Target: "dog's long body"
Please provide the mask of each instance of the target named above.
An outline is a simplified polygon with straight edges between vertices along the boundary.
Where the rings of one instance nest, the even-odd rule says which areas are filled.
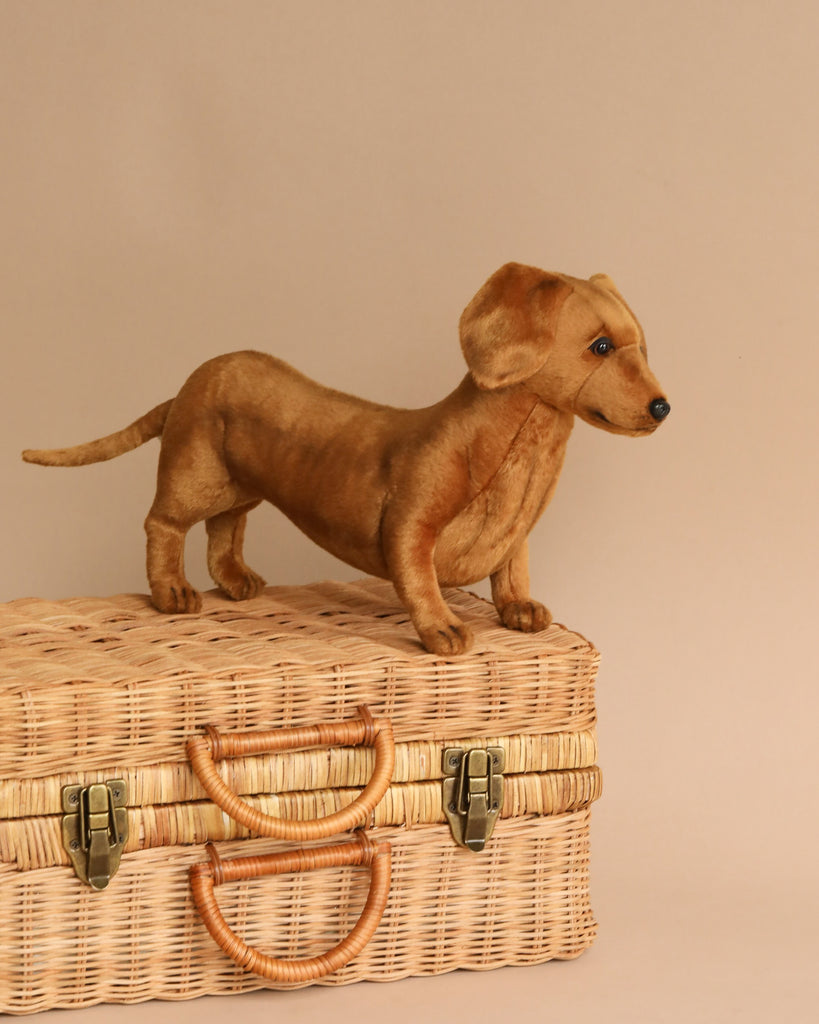
[[[165,612],[197,611],[202,600],[183,575],[184,536],[197,521],[207,522],[209,571],[219,586],[234,599],[256,596],[265,582],[243,562],[242,543],[247,512],[264,499],[274,504],[319,545],[364,572],[392,580],[427,650],[444,655],[462,653],[470,644],[469,630],[444,603],[440,586],[471,584],[489,575],[495,604],[506,626],[530,631],[546,628],[552,616],[529,595],[527,535],[554,492],[575,414],[605,429],[633,435],[653,432],[669,408],[647,366],[642,330],[609,279],[599,276],[587,282],[510,263],[491,277],[461,317],[461,341],[470,371],[456,390],[432,407],[412,411],[379,405],[321,386],[272,356],[250,350],[217,357],[197,368],[174,399],[161,404],[123,431],[72,449],[24,452],[25,460],[50,465],[78,465],[113,457],[162,435],[156,498],[146,520],[149,578],[154,604]]]

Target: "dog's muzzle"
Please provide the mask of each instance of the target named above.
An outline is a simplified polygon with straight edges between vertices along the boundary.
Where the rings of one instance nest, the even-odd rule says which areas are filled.
[[[649,408],[649,412],[654,419],[659,422],[665,419],[668,415],[670,411],[670,405],[664,398],[657,398],[650,403]]]

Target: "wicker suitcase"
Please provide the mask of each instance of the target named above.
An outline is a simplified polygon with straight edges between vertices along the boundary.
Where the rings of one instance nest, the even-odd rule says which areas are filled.
[[[0,607],[0,1011],[15,1012],[321,983],[334,984],[573,958],[589,945],[596,931],[588,894],[589,808],[601,791],[596,758],[594,686],[599,654],[588,641],[556,624],[537,636],[500,628],[493,607],[461,591],[446,598],[477,635],[471,654],[449,661],[424,653],[389,584],[366,581],[270,589],[242,605],[208,593],[201,616],[160,616],[142,595],[49,602],[27,598]]]

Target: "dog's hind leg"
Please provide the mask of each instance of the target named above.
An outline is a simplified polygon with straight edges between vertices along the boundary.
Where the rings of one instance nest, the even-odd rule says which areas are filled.
[[[265,586],[265,580],[247,566],[243,558],[243,544],[247,513],[258,505],[258,501],[220,513],[205,520],[208,539],[207,563],[210,574],[221,589],[234,600],[243,600],[257,596]]]
[[[153,603],[161,611],[169,613],[198,612],[201,608],[201,597],[186,579],[184,571],[184,544],[187,533],[196,523],[216,517],[233,509],[253,504],[252,496],[242,494],[227,472],[217,446],[207,436],[175,439],[173,444],[166,444],[164,437],[159,463],[156,497],[145,522],[147,538],[147,569]]]
[[[531,599],[529,588],[528,553],[528,543],[525,539],[508,561],[490,576],[492,598],[502,622],[508,628],[515,629],[525,632],[538,632],[547,628],[552,620],[551,612],[540,603]]]
[[[195,613],[201,610],[201,596],[186,579],[184,573],[184,543],[189,526],[184,526],[151,510],[144,523],[147,536],[147,572],[154,606],[160,611],[168,613]]]

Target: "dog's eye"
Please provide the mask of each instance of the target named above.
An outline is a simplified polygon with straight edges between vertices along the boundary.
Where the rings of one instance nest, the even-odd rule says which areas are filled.
[[[598,338],[591,344],[590,349],[595,355],[604,356],[615,350],[615,346],[610,338],[604,336]]]

